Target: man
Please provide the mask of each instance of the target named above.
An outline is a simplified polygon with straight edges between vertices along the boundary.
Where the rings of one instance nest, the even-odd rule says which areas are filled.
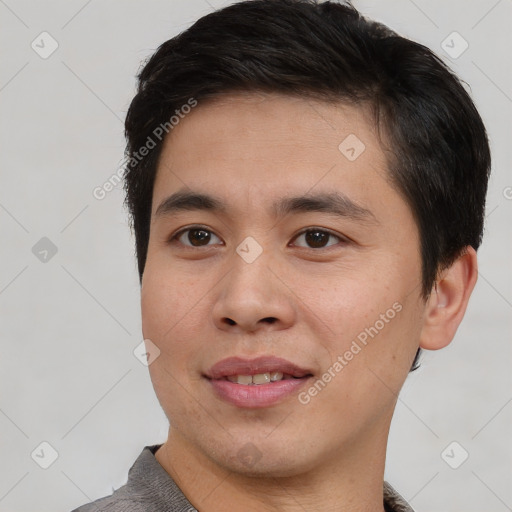
[[[454,75],[430,50],[366,19],[351,6],[302,0],[252,0],[232,5],[201,18],[191,28],[160,46],[139,74],[139,88],[126,117],[127,154],[126,201],[133,219],[141,284],[142,322],[154,389],[170,424],[167,442],[145,447],[130,471],[126,486],[76,511],[116,511],[404,511],[413,510],[384,479],[387,437],[398,394],[410,370],[416,368],[420,349],[437,350],[452,342],[477,278],[476,251],[481,241],[490,157],[485,127],[469,96]]]

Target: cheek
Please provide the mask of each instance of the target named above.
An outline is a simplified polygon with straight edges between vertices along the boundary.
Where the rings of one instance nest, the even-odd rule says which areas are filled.
[[[175,276],[167,275],[162,271],[157,272],[150,264],[145,270],[141,292],[142,331],[145,339],[150,339],[160,350],[159,356],[148,367],[152,383],[158,398],[166,413],[177,408],[186,406],[186,397],[181,396],[181,384],[189,378],[189,372],[187,363],[194,348],[191,339],[191,335],[186,328],[191,326],[187,316],[191,312],[190,295],[186,294],[181,282]]]
[[[166,370],[182,380],[194,374],[191,364],[195,361],[194,355],[200,350],[200,346],[205,338],[204,330],[206,294],[213,286],[196,271],[194,275],[171,266],[165,261],[160,261],[153,254],[148,260],[144,273],[141,291],[142,329],[144,338],[149,339],[160,349],[160,357],[149,367],[154,383],[165,381],[167,386],[172,382],[172,378],[166,374]]]
[[[144,272],[141,290],[142,327],[144,336],[149,338],[158,343],[164,343],[166,339],[183,326],[187,315],[191,313],[197,300],[196,296],[200,291],[200,282],[196,279],[189,279],[176,269],[172,269],[168,263],[156,261],[155,257],[148,256],[148,261]]]
[[[321,292],[316,292],[314,300],[310,300],[308,304],[318,318],[330,328],[330,337],[329,349],[331,361],[346,354],[352,369],[358,373],[370,369],[380,372],[384,371],[386,381],[395,382],[408,372],[419,341],[421,317],[421,310],[416,293],[411,293],[412,282],[415,278],[412,267],[409,272],[401,273],[396,267],[373,265],[368,267],[366,272],[355,271],[331,288],[324,286]]]
[[[404,294],[397,294],[393,297],[389,295],[389,302],[384,302],[382,307],[360,333],[367,344],[363,348],[361,361],[369,379],[371,387],[376,394],[396,396],[403,384],[408,374],[419,344],[419,338],[421,331],[421,308],[416,296]],[[391,303],[394,298],[398,299]]]
[[[330,336],[345,342],[355,337],[362,331],[379,320],[379,315],[384,313],[390,308],[400,295],[398,291],[394,293],[388,276],[381,272],[380,279],[368,269],[374,268],[378,265],[368,265],[366,269],[357,268],[331,272],[329,276],[321,276],[303,275],[300,279],[300,290],[298,294],[303,298],[303,302],[314,315],[318,322],[329,328]]]

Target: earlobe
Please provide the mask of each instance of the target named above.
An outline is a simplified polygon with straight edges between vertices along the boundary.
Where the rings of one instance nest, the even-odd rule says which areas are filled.
[[[443,270],[436,281],[434,288],[426,304],[422,331],[420,337],[420,347],[429,350],[437,350],[446,346],[453,340],[457,329],[465,313],[470,296],[476,283],[478,273],[476,252],[473,247],[468,246],[463,254],[457,258],[449,268]]]

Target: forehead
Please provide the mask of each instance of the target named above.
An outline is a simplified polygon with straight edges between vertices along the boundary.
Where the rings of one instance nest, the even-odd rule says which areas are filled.
[[[155,196],[169,191],[200,184],[229,195],[236,191],[240,194],[259,191],[260,197],[294,189],[295,195],[302,194],[315,187],[335,188],[339,185],[350,188],[356,185],[363,188],[377,185],[376,177],[386,178],[387,165],[375,127],[366,108],[352,106],[278,94],[238,93],[202,101],[172,129],[165,139],[159,162],[154,190]],[[156,199],[153,203],[153,215],[157,207]]]
[[[379,149],[374,144],[377,140],[377,131],[367,103],[360,106],[350,105],[340,102],[316,100],[309,98],[273,93],[251,92],[253,93],[225,93],[220,96],[198,101],[198,105],[189,113],[183,116],[178,125],[171,130],[164,143],[164,148],[174,141],[181,144],[192,135],[202,139],[193,141],[194,145],[205,143],[215,143],[225,154],[233,141],[245,142],[248,150],[259,143],[274,146],[279,145],[281,153],[286,154],[286,147],[294,146],[294,152],[299,156],[310,154],[312,148],[329,152],[338,158],[338,145],[349,135],[363,139],[374,149]],[[308,151],[301,151],[299,146]]]

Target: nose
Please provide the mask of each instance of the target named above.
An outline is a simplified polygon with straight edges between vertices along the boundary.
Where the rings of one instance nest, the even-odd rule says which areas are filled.
[[[214,322],[217,328],[225,331],[243,333],[270,330],[281,330],[289,327],[294,323],[296,312],[293,302],[293,283],[287,283],[287,278],[275,263],[268,253],[264,250],[256,260],[248,263],[234,251],[230,265],[231,269],[219,284],[219,291],[213,309]]]

